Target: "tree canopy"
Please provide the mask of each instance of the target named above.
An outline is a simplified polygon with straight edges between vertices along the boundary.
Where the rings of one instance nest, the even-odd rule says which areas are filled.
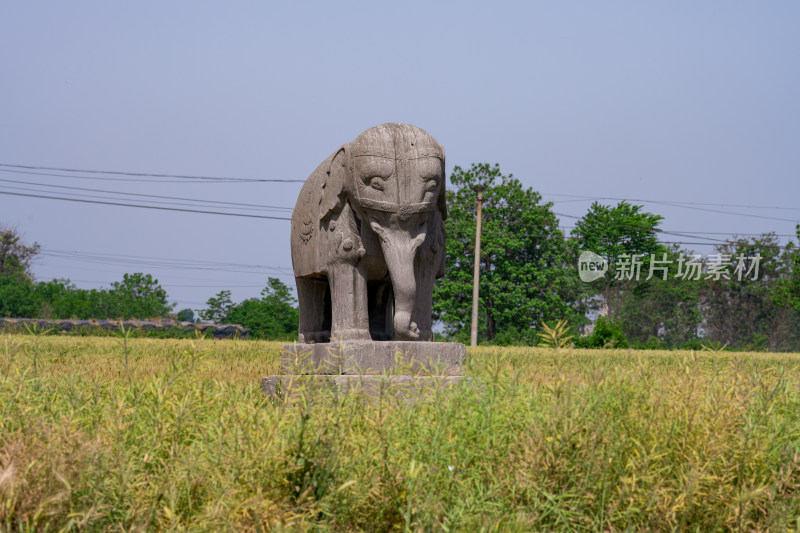
[[[258,338],[285,339],[296,337],[297,333],[299,316],[296,301],[288,287],[277,278],[269,277],[265,288],[261,292],[261,298],[250,298],[238,304],[233,303],[230,291],[225,290],[210,298],[207,303],[207,309],[198,311],[202,318],[219,323],[235,323],[251,329],[251,336]]]
[[[785,248],[783,259],[783,276],[775,285],[771,292],[774,303],[779,306],[790,308],[800,314],[800,246],[800,224],[796,226],[796,230],[798,245],[791,243]]]
[[[531,328],[538,328],[539,322],[566,318],[574,324],[585,322],[582,299],[585,289],[575,273],[577,249],[573,242],[566,240],[549,203],[543,203],[540,194],[522,184],[510,174],[504,176],[498,165],[474,164],[467,170],[455,166],[449,182],[456,188],[447,192],[448,209],[445,277],[436,281],[434,292],[434,317],[444,323],[447,333],[458,338],[468,338],[471,319],[473,264],[475,255],[476,197],[474,186],[484,186],[483,223],[480,265],[480,304],[479,308],[480,336],[490,342],[500,335],[505,338],[529,335]]]
[[[7,227],[0,226],[0,276],[5,275],[12,276],[21,280],[23,279],[32,280],[33,277],[30,271],[30,261],[39,251],[40,245],[36,243],[29,245],[24,244],[22,237],[16,229]]]

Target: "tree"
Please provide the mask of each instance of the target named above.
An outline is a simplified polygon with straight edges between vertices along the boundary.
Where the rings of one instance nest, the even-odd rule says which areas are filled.
[[[800,314],[800,225],[796,225],[796,231],[798,242],[797,244],[790,242],[785,249],[783,259],[784,267],[783,278],[776,283],[771,293],[772,298],[776,305],[793,309]]]
[[[650,254],[664,251],[664,246],[657,239],[658,226],[664,218],[658,215],[642,211],[643,206],[629,204],[625,200],[613,207],[594,202],[585,216],[576,223],[572,233],[578,240],[582,250],[590,250],[612,261],[617,257],[624,254]]]
[[[182,322],[195,322],[195,315],[193,310],[189,308],[180,310],[177,314],[177,319]]]
[[[236,305],[232,300],[230,291],[224,290],[208,300],[206,309],[197,311],[203,320],[219,323],[232,323],[239,324],[251,330],[251,335],[257,338],[276,339],[287,339],[297,335],[299,315],[296,305],[297,301],[292,295],[290,289],[278,279],[269,277],[265,288],[261,292],[261,298],[250,298]]]
[[[0,317],[26,318],[35,317],[39,309],[38,301],[35,294],[33,283],[28,279],[13,275],[4,273],[0,275]]]
[[[202,320],[215,323],[224,323],[234,305],[231,296],[231,291],[224,290],[219,292],[216,296],[212,297],[207,300],[207,309],[197,311]]]
[[[618,297],[613,316],[621,326],[625,335],[630,341],[639,345],[654,344],[669,347],[681,347],[697,341],[702,320],[700,294],[702,282],[678,276],[681,255],[690,256],[691,252],[681,250],[676,247],[658,255],[656,259],[667,263],[653,263],[653,276],[648,280],[650,267],[648,259],[643,267],[641,279],[618,283],[615,287]],[[657,266],[666,268],[666,272],[656,270]]]
[[[114,282],[108,293],[108,300],[106,312],[109,318],[136,318],[143,319],[167,316],[174,306],[169,304],[167,298],[167,293],[150,274],[137,273],[131,274],[125,273],[121,282]]]
[[[68,280],[55,279],[50,281],[36,283],[36,293],[40,302],[41,308],[40,312],[42,317],[58,319],[65,319],[120,318],[119,311],[107,289],[79,289]]]
[[[20,279],[32,280],[33,277],[30,271],[30,261],[39,251],[40,245],[36,243],[30,246],[24,244],[21,237],[15,228],[0,227],[0,275],[10,275]]]
[[[233,303],[230,291],[221,291],[215,297],[209,298],[206,309],[199,311],[200,316],[205,320],[221,323],[235,323],[251,329],[251,333],[254,337],[263,338],[286,338],[296,335],[298,324],[298,311],[295,306],[296,302],[288,287],[276,278],[269,278],[266,287],[262,290],[260,298],[250,298],[238,304]]]
[[[468,171],[456,166],[451,176],[451,184],[457,188],[446,192],[448,209],[445,277],[437,281],[434,290],[434,318],[443,322],[449,335],[464,338],[470,333],[476,211],[474,185],[484,185],[483,226],[480,266],[480,297],[479,316],[482,336],[490,341],[500,334],[504,337],[517,334],[531,339],[530,328],[538,328],[542,320],[549,321],[567,319],[573,324],[585,323],[584,287],[575,273],[577,250],[573,243],[565,239],[549,203],[543,203],[540,194],[522,184],[510,174],[504,176],[497,165],[473,164]]]
[[[662,220],[661,216],[642,211],[643,206],[630,204],[624,201],[613,207],[594,202],[585,216],[577,221],[571,233],[577,241],[580,251],[591,251],[608,260],[608,273],[589,285],[595,293],[600,295],[611,316],[617,316],[620,311],[622,290],[638,284],[621,282],[614,279],[617,258],[625,256],[643,255],[643,271],[649,267],[649,258],[652,253],[659,256],[668,250],[657,238],[658,226]]]
[[[292,296],[291,291],[287,286],[278,279],[270,277],[265,288],[261,292],[262,300],[270,311],[276,323],[279,324],[284,333],[297,333],[299,318],[298,310],[296,306],[297,300]]]
[[[61,319],[76,318],[90,318],[90,311],[87,304],[87,300],[84,296],[85,291],[80,290],[68,280],[60,279],[55,279],[48,281],[38,282],[35,287],[35,292],[41,307],[40,316],[47,318]]]
[[[297,332],[299,316],[296,306],[296,300],[292,295],[289,288],[277,278],[269,277],[266,288],[261,291],[261,298],[252,298],[232,307],[226,317],[226,321],[239,324],[250,329],[253,336],[258,338],[279,339],[284,339],[296,336]]]
[[[703,284],[704,328],[709,339],[735,347],[755,350],[768,349],[773,351],[800,348],[800,313],[791,306],[779,306],[784,300],[774,298],[788,285],[797,279],[793,273],[795,254],[794,246],[789,246],[783,254],[777,237],[772,232],[750,239],[735,239],[716,247],[716,253],[724,255],[731,263],[729,278],[707,279]],[[757,274],[743,275],[741,280],[733,272],[740,256],[744,258],[759,257]],[[745,261],[748,268],[752,262]]]

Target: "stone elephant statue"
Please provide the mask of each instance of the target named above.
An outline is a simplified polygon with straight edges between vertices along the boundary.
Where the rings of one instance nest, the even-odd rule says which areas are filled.
[[[319,165],[304,184],[293,212],[291,226],[291,249],[299,303],[299,342],[304,343],[337,340],[379,340],[432,341],[432,295],[434,280],[444,274],[445,235],[444,222],[447,216],[445,200],[445,158],[443,149],[429,133],[410,124],[388,123],[365,130],[353,141],[344,145]]]

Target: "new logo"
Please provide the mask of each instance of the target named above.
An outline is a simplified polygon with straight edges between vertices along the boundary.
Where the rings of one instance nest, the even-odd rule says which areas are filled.
[[[606,259],[590,251],[584,251],[579,255],[578,266],[579,276],[582,281],[587,283],[603,277],[608,270],[608,263]]]

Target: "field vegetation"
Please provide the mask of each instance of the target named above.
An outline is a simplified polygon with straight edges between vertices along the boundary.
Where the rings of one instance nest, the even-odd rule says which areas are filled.
[[[390,394],[377,398],[308,389],[294,405],[276,404],[261,395],[259,377],[278,372],[279,342],[13,335],[0,338],[0,531],[114,530],[291,531],[487,531],[673,529],[712,530],[787,530],[800,526],[800,354],[513,347],[468,348],[467,374],[474,378],[451,390],[432,390],[408,404]]]

